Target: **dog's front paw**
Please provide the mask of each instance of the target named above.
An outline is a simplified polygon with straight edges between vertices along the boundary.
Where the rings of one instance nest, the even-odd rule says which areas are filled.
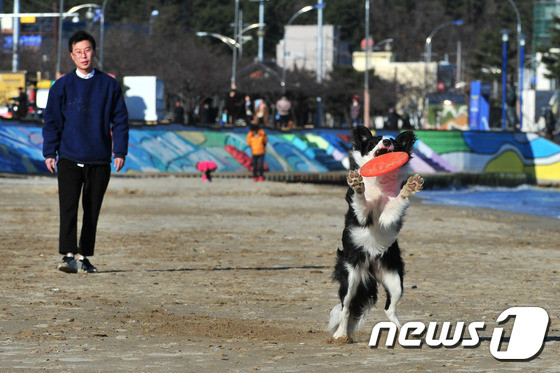
[[[351,170],[348,175],[347,180],[348,185],[357,193],[363,193],[364,191],[364,187],[363,178],[360,174],[359,170]]]
[[[399,195],[403,198],[407,198],[422,190],[424,181],[424,179],[417,174],[413,176],[412,176],[408,179],[406,184],[403,187]]]

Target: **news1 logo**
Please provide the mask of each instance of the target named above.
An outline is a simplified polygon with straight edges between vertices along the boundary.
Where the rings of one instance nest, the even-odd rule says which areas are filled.
[[[504,351],[500,350],[501,343],[507,341],[502,327],[495,327],[490,342],[490,351],[493,357],[499,360],[527,360],[536,356],[542,349],[549,325],[549,315],[545,310],[539,307],[512,307],[501,313],[496,321],[500,324],[507,322],[510,318],[515,317],[507,347]],[[444,322],[438,337],[436,337],[438,326],[436,322],[430,322],[426,332],[426,326],[420,322],[408,322],[403,325],[399,331],[398,342],[403,347],[421,347],[423,338],[428,346],[436,348],[441,346],[450,348],[459,346],[466,347],[477,347],[480,343],[479,330],[484,330],[485,322],[475,322],[468,324],[467,331],[470,338],[464,339],[465,322],[457,322],[452,336],[448,336],[451,326],[451,322]],[[397,327],[393,322],[382,322],[375,325],[372,331],[369,343],[369,347],[377,347],[381,330],[388,330],[386,347],[394,347],[396,341]]]

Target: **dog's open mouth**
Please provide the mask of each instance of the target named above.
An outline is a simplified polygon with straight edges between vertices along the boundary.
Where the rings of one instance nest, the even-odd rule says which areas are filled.
[[[387,148],[380,148],[382,149],[378,149],[374,154],[374,158],[375,157],[385,154],[389,153],[391,151]]]

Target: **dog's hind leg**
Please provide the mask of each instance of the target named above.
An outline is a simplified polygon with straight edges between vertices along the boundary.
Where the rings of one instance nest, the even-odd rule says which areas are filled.
[[[353,328],[350,324],[354,323],[349,319],[352,317],[351,312],[351,305],[352,301],[356,295],[360,281],[360,276],[358,271],[353,267],[347,264],[347,283],[346,294],[343,296],[341,306],[339,318],[339,324],[337,329],[333,336],[336,339],[349,336],[352,330],[348,330]]]
[[[400,329],[401,324],[397,316],[397,302],[401,299],[402,295],[402,278],[396,270],[381,269],[378,273],[378,279],[383,285],[387,293],[387,299],[385,307],[385,312],[390,321],[396,324]]]

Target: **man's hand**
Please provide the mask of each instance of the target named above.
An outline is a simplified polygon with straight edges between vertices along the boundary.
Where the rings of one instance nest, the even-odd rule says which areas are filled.
[[[52,158],[47,158],[45,161],[45,163],[48,169],[51,173],[53,173],[55,172],[56,164],[56,159]]]
[[[116,172],[118,172],[124,167],[125,159],[121,158],[114,158],[114,165]]]

